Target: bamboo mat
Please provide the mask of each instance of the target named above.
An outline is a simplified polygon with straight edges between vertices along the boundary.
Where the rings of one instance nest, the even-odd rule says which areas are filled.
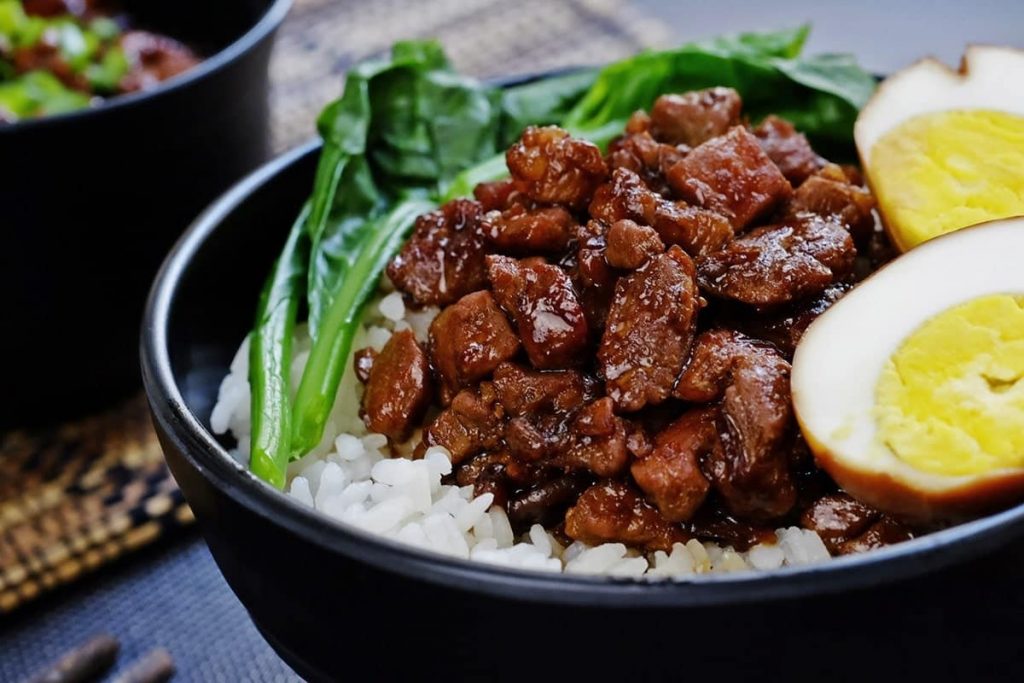
[[[280,32],[271,66],[273,146],[279,152],[314,136],[314,121],[324,105],[340,94],[345,70],[357,60],[384,53],[395,39],[439,38],[458,70],[481,78],[528,73],[572,65],[600,63],[667,42],[668,32],[661,24],[638,13],[626,0],[298,0]],[[8,612],[46,592],[75,581],[133,551],[191,524],[194,519],[166,468],[141,397],[102,415],[34,433],[19,432],[0,434],[0,614]]]

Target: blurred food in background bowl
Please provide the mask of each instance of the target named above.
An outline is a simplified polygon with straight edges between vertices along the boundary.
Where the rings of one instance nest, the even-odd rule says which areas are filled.
[[[40,423],[102,407],[139,387],[136,335],[147,286],[167,249],[199,210],[234,180],[266,158],[269,151],[268,116],[268,62],[275,32],[291,5],[290,0],[139,2],[124,0],[118,8],[134,27],[172,38],[202,60],[170,74],[165,82],[129,85],[123,79],[110,91],[125,92],[107,100],[89,99],[84,108],[0,125],[0,289],[6,293],[0,354],[7,359],[0,427]],[[98,8],[101,2],[66,4]]]

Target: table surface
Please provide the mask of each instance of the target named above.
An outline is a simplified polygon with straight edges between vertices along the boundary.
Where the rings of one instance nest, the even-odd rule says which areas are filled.
[[[176,540],[147,551],[77,585],[58,591],[0,622],[0,681],[17,681],[95,633],[106,630],[122,640],[122,667],[156,646],[166,646],[174,655],[182,681],[289,681],[299,679],[265,644],[219,573],[198,534],[187,531]],[[965,42],[1021,43],[1020,25],[1024,24],[1024,4],[989,0],[932,2],[864,0],[854,3],[825,3],[818,0],[788,0],[772,3],[717,0],[713,3],[681,2],[677,0],[633,0],[633,8],[665,21],[672,35],[681,40],[740,30],[764,30],[811,20],[815,26],[807,51],[851,51],[867,69],[885,73],[929,53],[955,64]],[[1024,632],[1024,592],[1018,589],[1024,570],[1024,545],[985,559],[965,571],[975,571],[980,585],[971,595],[979,604],[967,617],[974,623],[941,622],[935,626],[948,630],[944,640],[968,639],[982,647],[986,642],[1012,646]],[[1008,678],[1009,664],[1024,664],[1021,654],[1003,652],[1002,667],[986,675],[986,660],[949,667],[949,679],[971,675]],[[907,633],[907,648],[935,648],[924,633]],[[869,654],[871,633],[867,633],[861,647]],[[582,0],[583,4],[602,5],[605,0]]]

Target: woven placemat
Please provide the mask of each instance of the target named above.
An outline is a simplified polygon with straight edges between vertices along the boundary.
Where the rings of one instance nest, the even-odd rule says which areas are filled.
[[[69,423],[54,429],[34,433],[19,431],[0,436],[0,613],[8,612],[43,593],[74,580],[193,521],[193,517],[166,468],[144,401],[141,396],[103,415]]]
[[[429,0],[298,0],[281,30],[271,66],[273,144],[277,152],[313,137],[315,119],[324,105],[340,94],[345,70],[357,60],[384,53],[398,39],[434,37],[440,40],[459,71],[483,78],[522,74],[573,65],[600,63],[667,42],[670,35],[663,25],[636,11],[627,0]],[[102,415],[44,431],[0,434],[0,615],[46,592],[76,579],[193,522],[192,515],[167,470],[141,398]]]
[[[273,147],[280,152],[315,135],[315,120],[323,106],[340,94],[345,70],[356,61],[385,53],[396,39],[435,38],[442,42],[455,67],[462,73],[484,78],[525,74],[568,66],[603,63],[635,52],[642,48],[665,46],[672,36],[665,24],[642,13],[626,0],[399,0],[369,0],[358,2],[332,0],[298,0],[280,33],[271,66]]]

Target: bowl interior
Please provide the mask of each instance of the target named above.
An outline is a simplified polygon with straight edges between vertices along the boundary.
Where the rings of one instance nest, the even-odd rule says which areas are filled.
[[[830,562],[766,572],[699,575],[691,581],[640,584],[603,578],[563,577],[494,568],[406,548],[343,526],[300,505],[237,468],[208,430],[209,418],[220,383],[241,340],[251,327],[257,293],[292,221],[309,190],[319,147],[310,145],[273,162],[237,186],[197,221],[169,257],[151,293],[143,339],[144,365],[147,389],[158,423],[169,432],[169,439],[215,488],[241,506],[284,527],[327,552],[350,555],[355,547],[360,561],[427,580],[497,595],[529,595],[531,599],[580,604],[595,600],[620,607],[723,604],[839,591],[916,575],[984,554],[1024,532],[1024,505],[911,541],[862,555],[835,558]]]

